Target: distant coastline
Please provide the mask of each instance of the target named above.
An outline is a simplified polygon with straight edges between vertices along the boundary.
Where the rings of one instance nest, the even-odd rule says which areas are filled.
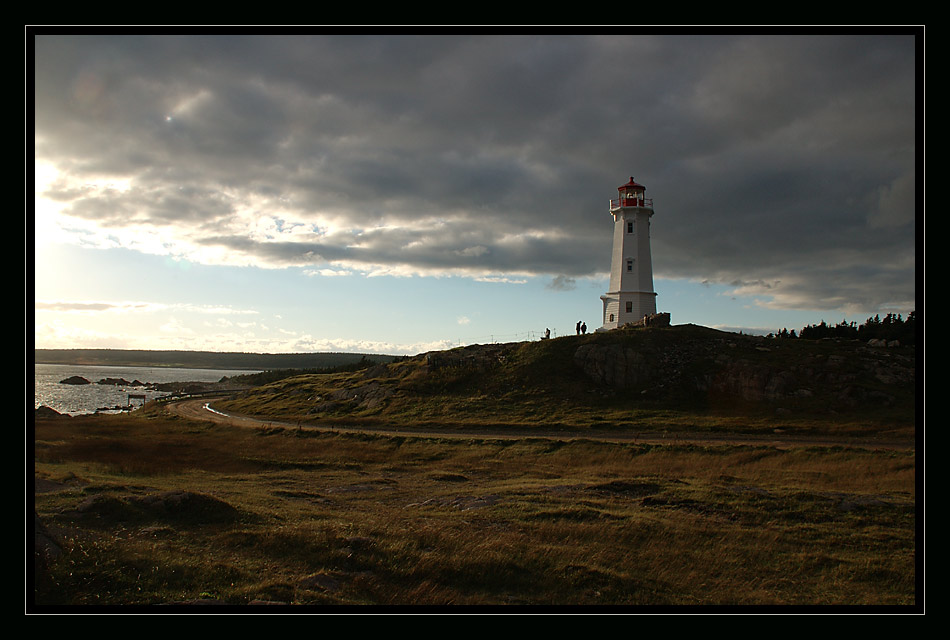
[[[321,368],[333,367],[357,362],[364,358],[380,362],[391,362],[395,356],[375,354],[331,353],[262,354],[230,352],[127,350],[105,349],[34,349],[34,364],[55,364],[109,366],[188,368],[201,369],[252,370],[256,371],[276,369]]]

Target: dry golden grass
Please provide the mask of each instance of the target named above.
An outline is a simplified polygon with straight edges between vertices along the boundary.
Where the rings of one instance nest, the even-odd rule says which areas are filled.
[[[36,605],[140,605],[204,599],[238,605],[263,600],[305,605],[579,605],[590,606],[725,605],[916,605],[915,453],[828,448],[656,446],[577,441],[413,438],[230,428],[142,413],[131,416],[37,421],[35,432],[36,511],[64,553],[38,570],[34,593]],[[147,511],[136,506],[143,497],[184,490],[217,499],[221,511]]]

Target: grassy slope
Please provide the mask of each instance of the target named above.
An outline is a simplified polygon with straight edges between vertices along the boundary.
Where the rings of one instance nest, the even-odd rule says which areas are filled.
[[[301,376],[258,388],[220,405],[224,410],[300,422],[385,424],[395,426],[434,425],[476,427],[519,426],[579,429],[758,431],[780,427],[806,433],[823,433],[914,436],[914,382],[886,385],[867,374],[868,359],[885,357],[853,343],[797,340],[763,340],[689,325],[667,329],[640,330],[483,347],[491,352],[481,364],[430,370],[422,357],[353,374]],[[713,378],[725,364],[740,362],[777,371],[798,370],[801,385],[811,385],[809,396],[757,402],[696,388],[696,380]],[[607,344],[634,349],[662,371],[659,379],[626,389],[611,388],[588,379],[574,361],[574,353],[581,344]],[[817,364],[836,358],[841,361],[832,375],[857,378],[851,387],[863,387],[869,394],[887,392],[893,401],[841,404],[838,387],[810,384]],[[362,391],[383,389],[382,400],[366,402]],[[463,348],[446,353],[469,354],[478,348]],[[348,389],[351,397],[339,398]]]

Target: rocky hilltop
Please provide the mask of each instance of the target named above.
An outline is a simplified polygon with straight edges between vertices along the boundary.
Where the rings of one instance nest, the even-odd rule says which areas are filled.
[[[766,338],[723,332],[693,325],[660,328],[634,328],[534,342],[476,345],[423,354],[400,362],[380,364],[352,374],[300,376],[247,391],[225,404],[232,410],[250,414],[313,419],[357,419],[375,417],[393,421],[499,420],[523,422],[561,420],[563,416],[619,415],[635,409],[791,413],[837,416],[846,413],[897,414],[913,423],[916,374],[915,349],[894,344],[872,345],[855,341]]]
[[[779,339],[725,333],[702,328],[679,327],[678,331],[650,336],[620,336],[616,339],[579,345],[574,353],[573,362],[593,381],[614,388],[662,395],[675,389],[675,395],[717,396],[752,402],[767,402],[823,397],[839,408],[852,407],[859,403],[895,404],[913,394],[915,378],[915,349],[879,341],[863,344],[856,341]]]

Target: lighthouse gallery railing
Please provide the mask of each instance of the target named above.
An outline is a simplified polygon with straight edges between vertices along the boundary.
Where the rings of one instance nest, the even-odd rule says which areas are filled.
[[[619,198],[610,200],[610,209],[612,210],[622,207],[636,207],[653,208],[653,202],[652,198]]]

